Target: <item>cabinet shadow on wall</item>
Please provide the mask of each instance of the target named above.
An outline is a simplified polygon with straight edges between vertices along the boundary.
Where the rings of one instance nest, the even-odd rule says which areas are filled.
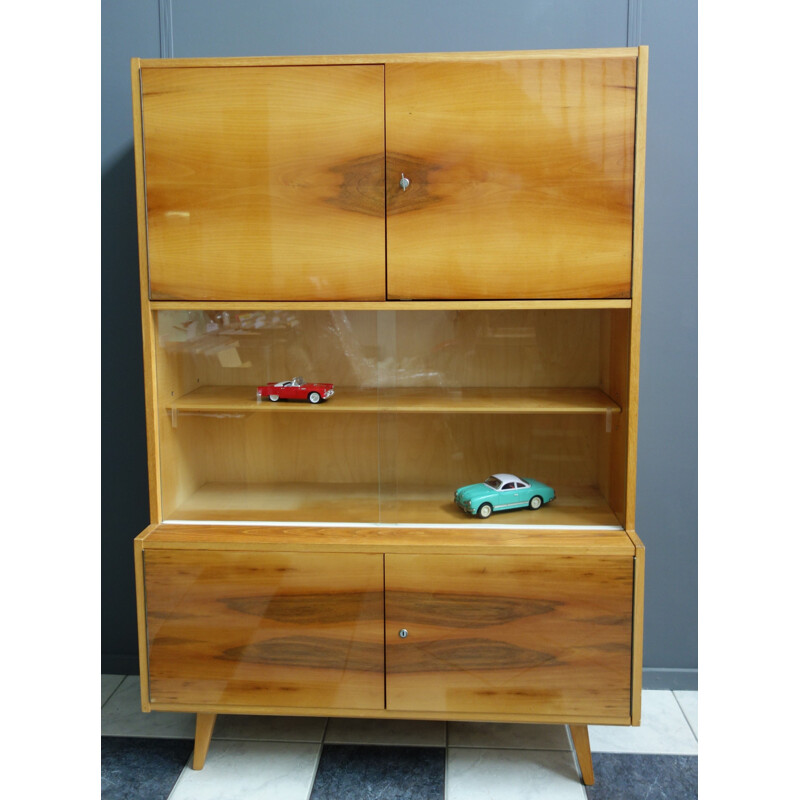
[[[149,520],[138,258],[134,151],[132,142],[101,174],[101,562],[101,648],[104,672],[138,672],[134,574],[131,541]]]

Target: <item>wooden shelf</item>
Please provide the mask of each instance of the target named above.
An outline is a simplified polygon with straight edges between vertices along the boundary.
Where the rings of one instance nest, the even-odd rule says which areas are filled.
[[[337,387],[333,398],[316,406],[306,402],[257,400],[254,386],[205,386],[166,404],[167,411],[199,414],[300,413],[331,413],[354,412],[413,413],[550,414],[587,414],[620,413],[620,406],[601,390],[594,388],[440,388],[370,388]]]
[[[168,520],[193,521],[251,521],[370,524],[486,526],[599,527],[619,527],[619,521],[598,489],[591,487],[557,487],[557,499],[534,512],[525,510],[495,513],[487,521],[466,515],[453,502],[454,486],[414,487],[379,487],[374,484],[291,483],[273,484],[208,483],[167,516]]]

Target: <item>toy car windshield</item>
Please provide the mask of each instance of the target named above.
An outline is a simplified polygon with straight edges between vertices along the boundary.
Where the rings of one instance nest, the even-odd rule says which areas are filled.
[[[502,483],[494,476],[489,476],[484,482],[485,484],[494,489],[499,489]]]

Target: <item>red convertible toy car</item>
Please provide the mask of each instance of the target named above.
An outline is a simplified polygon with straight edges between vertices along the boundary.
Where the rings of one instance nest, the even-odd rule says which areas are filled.
[[[326,400],[334,394],[334,385],[329,383],[307,383],[300,377],[296,377],[291,380],[269,384],[257,387],[257,401],[267,396],[270,401],[276,402],[280,399],[305,400],[313,404]]]

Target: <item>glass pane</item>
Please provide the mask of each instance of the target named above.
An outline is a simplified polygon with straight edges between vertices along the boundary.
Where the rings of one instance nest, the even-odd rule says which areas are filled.
[[[372,311],[158,311],[157,381],[160,473],[164,519],[406,525],[617,526],[625,502],[625,386],[629,314],[628,310],[386,310]]]
[[[158,311],[158,378],[161,472],[164,518],[174,520],[252,520],[326,522],[379,522],[378,429],[375,378],[377,356],[375,312],[279,311]]]
[[[619,526],[614,510],[621,508],[624,480],[624,427],[620,424],[624,368],[614,362],[625,354],[626,318],[605,310],[397,311],[384,327],[385,379],[380,386],[382,463],[381,519],[396,524],[493,525],[558,525]],[[606,429],[609,414],[617,420],[611,430]]]

